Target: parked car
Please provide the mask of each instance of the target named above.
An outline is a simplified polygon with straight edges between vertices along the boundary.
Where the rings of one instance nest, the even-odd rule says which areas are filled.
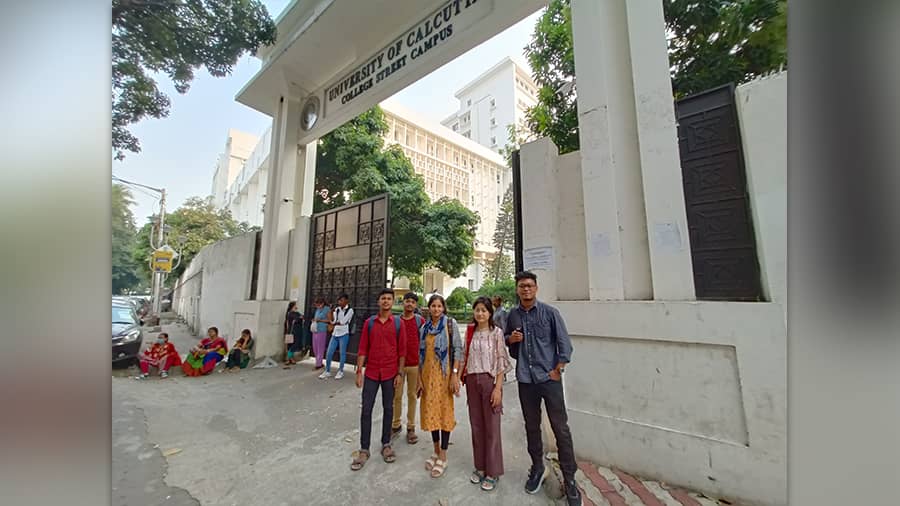
[[[141,348],[143,336],[142,329],[143,322],[138,316],[132,305],[113,301],[111,308],[112,320],[112,362],[119,362],[136,358]]]

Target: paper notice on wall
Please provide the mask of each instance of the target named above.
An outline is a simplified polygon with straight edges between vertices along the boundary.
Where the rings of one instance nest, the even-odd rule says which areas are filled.
[[[597,232],[591,233],[590,248],[590,254],[594,257],[607,257],[612,255],[612,250],[610,242],[610,238],[608,234]]]
[[[541,247],[528,249],[523,251],[523,264],[524,269],[529,271],[540,270],[554,270],[554,251],[553,247]]]
[[[681,234],[677,223],[656,223],[654,226],[655,250],[663,252],[675,252],[683,250],[683,244]]]
[[[299,288],[294,288],[290,290],[290,300],[293,301],[299,301],[300,292]]]

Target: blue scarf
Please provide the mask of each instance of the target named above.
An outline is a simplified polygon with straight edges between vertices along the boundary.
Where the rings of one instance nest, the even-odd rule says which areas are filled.
[[[420,364],[424,364],[426,349],[426,336],[430,334],[435,335],[434,347],[434,351],[441,364],[442,372],[445,377],[447,374],[447,368],[449,352],[449,339],[447,333],[447,326],[450,324],[446,315],[442,315],[436,327],[434,326],[431,318],[428,318],[422,328],[419,343],[419,352]]]

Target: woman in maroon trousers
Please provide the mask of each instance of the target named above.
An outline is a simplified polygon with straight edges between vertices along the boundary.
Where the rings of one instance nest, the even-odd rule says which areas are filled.
[[[462,370],[462,378],[467,390],[467,398],[472,437],[474,461],[474,470],[470,480],[473,484],[480,485],[483,491],[491,491],[495,489],[499,477],[504,473],[501,438],[501,425],[503,380],[507,371],[511,369],[510,360],[501,329],[493,324],[493,305],[487,297],[480,297],[473,303],[474,323],[467,328],[465,361]]]

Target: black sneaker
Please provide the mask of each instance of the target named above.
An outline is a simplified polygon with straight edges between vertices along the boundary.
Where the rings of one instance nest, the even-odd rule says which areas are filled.
[[[566,483],[566,497],[568,506],[582,506],[582,497],[579,488],[574,480]]]
[[[532,467],[529,472],[528,480],[526,481],[525,488],[526,493],[531,494],[537,493],[540,489],[545,478],[545,468],[541,468],[536,471],[532,465]]]

